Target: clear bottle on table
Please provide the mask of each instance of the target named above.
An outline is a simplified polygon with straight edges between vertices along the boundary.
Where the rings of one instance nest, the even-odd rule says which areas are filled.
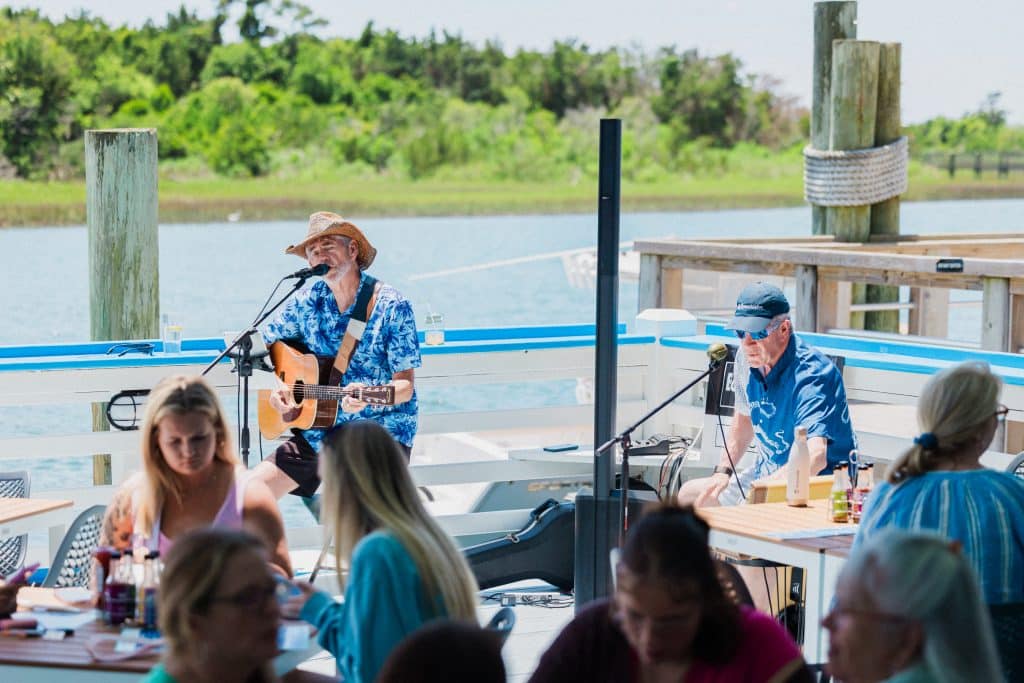
[[[111,570],[107,579],[104,591],[104,620],[110,625],[119,625],[130,619],[134,619],[136,604],[136,589],[132,567],[133,558],[131,553],[121,553],[115,550],[111,555]]]

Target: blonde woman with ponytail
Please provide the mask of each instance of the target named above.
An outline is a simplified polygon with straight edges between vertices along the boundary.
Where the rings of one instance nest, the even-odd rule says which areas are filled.
[[[360,419],[336,428],[325,438],[319,459],[324,517],[328,532],[333,534],[339,578],[347,568],[344,603],[337,603],[326,593],[316,591],[304,582],[295,584],[303,591],[285,609],[317,627],[319,643],[334,655],[346,683],[373,682],[394,646],[426,622],[440,618],[476,622],[477,584],[459,549],[426,511],[408,471],[405,455],[386,429],[374,422]]]
[[[985,362],[968,362],[940,371],[927,382],[918,403],[918,424],[920,431],[912,446],[890,466],[887,480],[873,490],[866,505],[854,546],[858,546],[884,527],[935,531],[959,541],[980,579],[983,596],[988,604],[1024,602],[1024,482],[1010,473],[986,469],[979,460],[990,444],[999,422],[1005,420],[1008,409],[998,401],[1002,383]]]
[[[139,547],[166,556],[177,537],[191,530],[208,526],[249,530],[265,541],[274,570],[290,576],[291,571],[282,518],[275,499],[265,484],[250,475],[240,463],[232,445],[231,432],[212,386],[201,376],[174,375],[164,378],[155,385],[148,398],[141,431],[142,471],[127,479],[115,493],[105,515],[101,530],[100,543],[128,553]]]

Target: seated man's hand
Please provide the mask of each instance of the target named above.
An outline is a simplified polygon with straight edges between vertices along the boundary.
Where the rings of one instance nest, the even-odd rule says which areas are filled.
[[[694,502],[694,507],[717,506],[720,504],[718,499],[728,486],[730,481],[730,475],[720,472],[714,474],[710,477],[702,492],[698,495]]]

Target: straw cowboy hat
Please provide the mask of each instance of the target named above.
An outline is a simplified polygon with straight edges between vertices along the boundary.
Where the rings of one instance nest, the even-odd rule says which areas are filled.
[[[302,242],[288,247],[285,252],[306,259],[306,246],[312,241],[330,235],[337,235],[347,237],[354,241],[358,247],[357,262],[360,270],[366,270],[374,261],[377,251],[357,226],[334,213],[322,211],[314,213],[309,217],[309,225],[306,238]]]

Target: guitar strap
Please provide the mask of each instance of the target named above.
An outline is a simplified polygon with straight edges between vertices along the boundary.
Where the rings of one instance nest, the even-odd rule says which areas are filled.
[[[374,277],[367,275],[361,284],[357,294],[352,313],[331,371],[331,384],[336,385],[340,383],[344,374],[348,369],[351,358],[365,331],[367,322],[375,306],[377,291],[376,286],[378,281]]]

